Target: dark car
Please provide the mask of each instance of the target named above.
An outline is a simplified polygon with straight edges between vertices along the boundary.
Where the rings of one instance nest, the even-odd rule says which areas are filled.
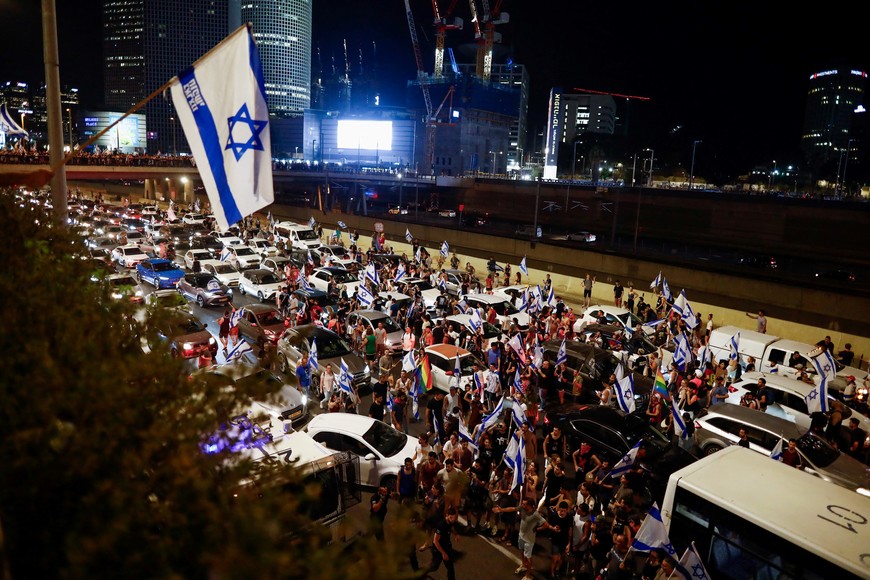
[[[697,460],[695,456],[676,445],[656,427],[650,424],[646,417],[637,413],[629,414],[613,407],[601,405],[583,405],[569,412],[548,417],[550,427],[559,426],[566,437],[571,449],[576,449],[584,442],[592,446],[594,453],[602,460],[608,460],[613,467],[640,441],[642,452],[638,454],[637,462],[648,475],[649,490],[654,499],[662,501],[669,474]]]
[[[218,347],[215,339],[207,329],[205,325],[192,315],[188,315],[170,319],[162,328],[158,329],[159,336],[169,343],[169,349],[172,356],[188,359],[197,357],[207,350],[211,351],[212,357],[216,356]]]
[[[321,321],[325,324],[333,313],[337,313],[338,307],[337,302],[324,291],[312,288],[313,289],[296,289],[293,293],[300,302],[307,301],[311,304],[314,304],[321,309]]]
[[[223,246],[218,240],[210,236],[195,236],[190,239],[191,248],[196,249],[206,249],[210,251],[213,259],[219,260]]]
[[[252,304],[242,308],[238,323],[239,333],[252,344],[257,344],[259,338],[263,337],[266,341],[276,343],[281,335],[285,328],[285,320],[275,307],[264,304]]]
[[[599,401],[595,391],[601,390],[604,380],[615,374],[619,360],[613,352],[586,343],[570,342],[566,344],[567,366],[575,373],[579,372],[583,382],[583,390],[581,394],[575,396],[575,403],[595,403]],[[635,407],[642,411],[646,409],[655,380],[637,372],[633,372]],[[562,341],[551,340],[543,344],[546,358],[555,361]]]
[[[396,267],[402,260],[402,256],[395,254],[373,254],[371,260],[374,262],[377,269],[381,269],[384,265],[388,265],[388,264],[392,267]]]
[[[615,325],[590,323],[583,327],[582,335],[589,336],[599,333],[606,350],[628,352],[633,365],[633,369],[637,372],[643,372],[649,354],[656,352],[658,349],[643,332],[635,332],[627,336],[624,327]]]
[[[196,302],[200,307],[220,305],[228,305],[232,300],[232,291],[225,285],[220,282],[213,274],[206,272],[199,272],[195,273],[187,273],[179,280],[177,288],[180,293],[187,298]]]

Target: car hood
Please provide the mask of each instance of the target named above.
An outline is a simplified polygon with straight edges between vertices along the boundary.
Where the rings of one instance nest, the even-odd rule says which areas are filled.
[[[176,342],[183,343],[188,342],[196,344],[208,343],[212,336],[210,332],[206,330],[175,336],[174,339]]]
[[[266,401],[258,401],[257,404],[271,413],[278,416],[288,410],[304,405],[303,394],[296,388],[286,383],[278,392]]]
[[[870,469],[859,461],[841,452],[835,461],[825,468],[820,469],[816,469],[824,479],[841,486],[854,490],[861,488],[866,490],[870,490]]]
[[[327,358],[319,357],[318,362],[318,370],[321,374],[327,365],[332,365],[334,374],[336,375],[336,382],[339,373],[342,359],[344,360],[351,375],[356,375],[365,371],[367,364],[364,359],[350,352],[342,357],[337,357]]]

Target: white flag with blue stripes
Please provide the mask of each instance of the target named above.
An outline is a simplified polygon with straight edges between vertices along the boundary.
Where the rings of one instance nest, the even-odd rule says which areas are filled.
[[[353,397],[354,393],[352,385],[353,383],[353,378],[344,359],[342,357],[340,365],[340,371],[338,381],[339,388]]]
[[[615,387],[619,406],[625,413],[633,413],[636,409],[634,394],[635,390],[634,388],[633,375],[631,372],[627,372],[625,362],[620,362],[617,366],[615,373],[616,379]]]
[[[378,272],[374,262],[370,262],[367,266],[365,270],[365,277],[369,280],[377,287],[380,283]]]
[[[639,451],[640,447],[644,440],[640,439],[613,467],[609,473],[609,477],[618,479],[622,474],[630,471],[637,459],[637,455]]]
[[[337,222],[338,227],[342,229],[347,229],[346,223],[340,220]]]
[[[406,275],[406,271],[403,263],[400,263],[397,267],[394,278],[394,283],[399,283]]]
[[[236,309],[231,313],[229,321],[230,328],[237,327],[238,323],[242,316],[242,309]]]
[[[784,440],[782,434],[777,443],[771,451],[769,457],[777,461],[781,461],[782,460]]]
[[[738,360],[739,356],[739,351],[740,333],[739,330],[736,334],[731,337],[730,342],[730,360]]]
[[[658,287],[661,283],[661,270],[650,284],[650,289],[653,290]]]
[[[521,261],[519,265],[519,267],[524,276],[528,276],[528,273],[526,261],[526,257],[524,256]]]
[[[252,353],[253,350],[249,343],[243,338],[228,352],[226,357],[226,361],[230,362],[237,359],[241,359],[241,357],[248,353]]]
[[[356,295],[360,305],[366,308],[370,307],[374,300],[373,294],[366,289],[364,285],[359,285],[357,289]]]
[[[173,80],[170,90],[176,112],[195,159],[198,172],[209,198],[219,229],[224,231],[247,216],[273,203],[274,199],[269,121],[264,78],[259,54],[249,27],[245,25],[239,28],[220,44]]]
[[[818,412],[826,413],[829,411],[828,394],[828,386],[831,380],[836,377],[836,364],[830,352],[824,349],[821,353],[810,359],[817,372],[817,380],[819,381],[815,388],[805,397],[809,413]]]
[[[676,556],[676,552],[669,539],[667,529],[664,524],[657,503],[654,502],[640,526],[631,545],[632,549],[643,552],[648,552],[657,549],[663,549],[672,557]]]
[[[556,366],[562,363],[567,363],[566,339],[563,340],[558,351],[557,357],[555,362]]]
[[[409,229],[406,228],[406,232],[405,237],[408,243],[414,242],[413,241],[413,236],[409,230]]]
[[[316,342],[316,337],[313,337],[311,343],[309,353],[309,364],[308,362],[309,372],[313,375],[317,371],[318,367],[318,354]]]
[[[476,333],[483,325],[483,320],[478,312],[475,308],[470,316],[468,323],[472,331]]]
[[[665,299],[669,302],[673,301],[672,295],[667,282],[666,278],[662,278],[662,293]]]
[[[442,257],[448,257],[449,253],[449,244],[445,241],[444,241],[441,246],[440,253]]]
[[[500,419],[504,406],[504,398],[502,398],[490,414],[486,415],[483,419],[479,430],[475,439],[475,443],[478,443],[481,436],[485,431],[497,424]]]

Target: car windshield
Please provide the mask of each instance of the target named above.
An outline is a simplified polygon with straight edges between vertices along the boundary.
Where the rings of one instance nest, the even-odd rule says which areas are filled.
[[[643,324],[643,321],[638,318],[637,316],[630,312],[626,312],[617,316],[617,317],[624,325],[628,326],[632,329],[636,328],[637,324]]]
[[[320,294],[308,296],[304,294],[299,294],[299,297],[310,301],[322,307],[329,306],[333,305],[328,296],[324,294]]]
[[[210,274],[204,273],[199,274],[189,275],[185,277],[192,285],[198,288],[207,288],[210,282],[214,281],[219,286],[219,282]]]
[[[252,392],[263,392],[263,386],[269,387],[266,391],[271,393],[279,391],[284,384],[279,378],[269,371],[263,369],[247,376],[241,377],[235,380],[236,385],[243,388],[239,392],[251,393]]]
[[[823,468],[827,467],[835,461],[839,456],[840,452],[823,439],[811,433],[808,433],[797,439],[797,446],[800,452],[817,468]]]
[[[261,326],[267,326],[279,324],[283,324],[284,320],[280,313],[274,310],[270,310],[259,314],[257,316],[258,321]]]
[[[434,288],[429,282],[424,280],[420,280],[413,283],[413,287],[414,286],[421,291],[430,290]]]
[[[212,266],[215,272],[221,274],[226,274],[237,273],[234,267],[228,264],[218,264]]]
[[[346,249],[342,247],[338,246],[340,247],[331,247],[327,249],[333,254],[333,255],[337,257],[342,258],[346,257],[348,255]]]
[[[300,240],[318,240],[319,238],[315,231],[311,230],[298,230],[297,234]]]
[[[349,272],[345,271],[334,270],[332,273],[333,278],[336,283],[343,284],[357,282],[360,280],[356,276]]]
[[[109,281],[111,285],[115,287],[130,286],[136,286],[137,284],[135,280],[131,277],[124,277],[120,278],[116,278]]]
[[[245,247],[238,247],[234,250],[237,256],[254,256],[256,255],[252,248]]]
[[[380,421],[374,421],[372,425],[366,433],[362,436],[365,441],[374,448],[382,455],[386,457],[391,457],[399,453],[405,446],[407,442],[407,436],[393,428]]]
[[[334,335],[328,336],[318,336],[317,349],[319,358],[326,359],[344,356],[350,354],[351,350],[349,346],[344,340],[339,337]]]
[[[135,248],[123,248],[122,250],[125,256],[126,255],[138,255],[142,254],[142,251],[137,247]]]
[[[274,273],[268,272],[270,273],[265,273],[259,277],[258,284],[275,284],[281,282]]]
[[[520,311],[509,302],[505,301],[503,302],[496,302],[491,304],[496,313],[501,316],[507,316],[516,314]]]
[[[152,264],[154,271],[161,272],[170,271],[178,269],[178,268],[174,263],[170,262],[157,262]]]

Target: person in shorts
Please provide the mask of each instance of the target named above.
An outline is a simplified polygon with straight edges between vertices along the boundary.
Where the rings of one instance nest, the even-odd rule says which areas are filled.
[[[520,517],[520,523],[518,535],[518,547],[522,555],[522,565],[514,572],[517,574],[523,574],[522,580],[532,580],[532,574],[533,570],[531,560],[538,531],[550,527],[543,515],[537,510],[535,505],[527,499],[523,499],[518,510]]]

